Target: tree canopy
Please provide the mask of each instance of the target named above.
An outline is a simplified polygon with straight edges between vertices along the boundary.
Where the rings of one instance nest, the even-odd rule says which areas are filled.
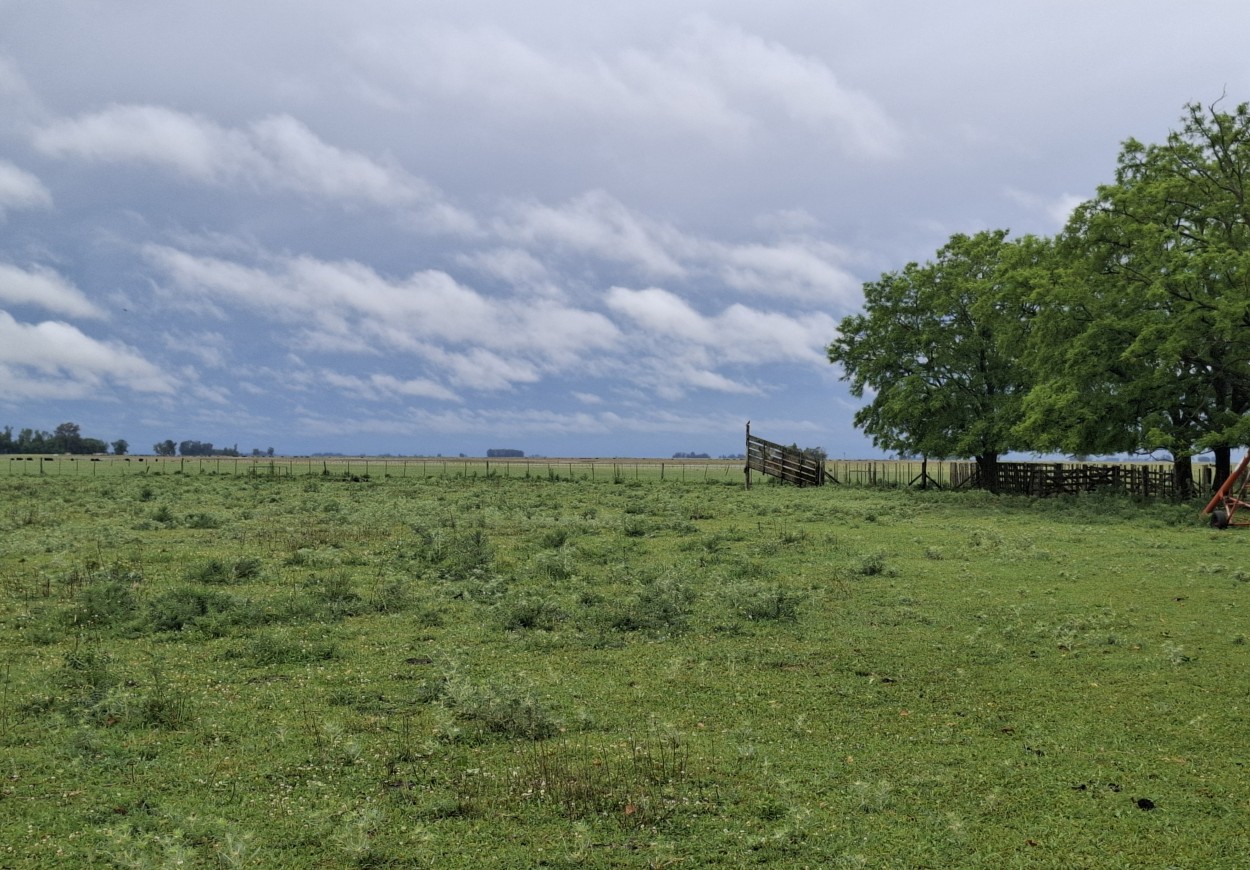
[[[911,263],[864,286],[864,312],[843,319],[837,336],[827,349],[830,361],[840,365],[855,397],[873,394],[869,403],[855,414],[854,423],[872,437],[875,446],[903,454],[936,457],[974,457],[992,487],[998,455],[1017,447],[1014,431],[1030,376],[1015,352],[1028,313],[1013,266],[1020,265],[1041,242],[1032,238],[1009,243],[1006,231],[987,231],[972,236],[956,235],[926,264]]]
[[[1250,442],[1250,222],[1246,204],[1250,180],[1250,107],[1242,103],[1233,112],[1191,103],[1164,143],[1149,145],[1126,139],[1118,158],[1114,180],[1077,208],[1058,238],[1007,240],[1005,230],[953,236],[929,264],[911,264],[864,286],[865,312],[845,318],[829,350],[830,361],[841,365],[855,397],[871,393],[870,403],[856,413],[854,422],[886,450],[939,457],[976,457],[988,485],[993,485],[992,463],[1004,451],[1171,454],[1182,489],[1191,482],[1190,459],[1197,453],[1214,450],[1219,481],[1228,475],[1231,447]]]
[[[1182,125],[1161,144],[1145,145],[1132,139],[1125,142],[1118,160],[1115,183],[1099,187],[1096,196],[1075,210],[1060,243],[1068,264],[1065,282],[1048,287],[1030,356],[1040,381],[1028,400],[1025,430],[1036,445],[1078,451],[1165,451],[1173,456],[1179,477],[1186,478],[1193,454],[1214,450],[1220,481],[1229,473],[1231,447],[1250,441],[1250,253],[1246,197],[1250,183],[1250,111],[1244,103],[1231,113],[1194,104],[1187,106]]]

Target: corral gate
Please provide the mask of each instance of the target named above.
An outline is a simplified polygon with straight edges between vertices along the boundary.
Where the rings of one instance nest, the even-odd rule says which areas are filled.
[[[818,486],[824,483],[826,473],[823,461],[800,450],[765,440],[752,435],[749,421],[746,426],[746,487],[750,487],[752,470],[778,478],[800,486]]]

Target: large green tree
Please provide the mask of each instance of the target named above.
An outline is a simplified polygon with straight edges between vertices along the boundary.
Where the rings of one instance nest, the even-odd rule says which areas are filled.
[[[871,436],[875,445],[891,452],[941,458],[970,457],[976,460],[982,485],[996,489],[998,456],[1019,446],[1015,433],[1022,397],[1030,384],[1027,370],[1017,358],[1030,318],[1029,285],[1048,262],[1048,243],[1030,236],[1010,243],[1006,231],[985,231],[972,236],[954,235],[930,263],[909,265],[864,285],[864,311],[841,320],[838,337],[827,348],[829,361],[840,366],[854,396],[872,395],[870,402],[855,413],[854,424]]]
[[[1131,139],[1123,143],[1114,183],[1100,187],[1095,198],[1076,209],[1060,241],[1069,266],[1064,278],[1039,297],[1041,312],[1028,355],[1039,382],[1028,398],[1020,433],[1036,447],[1074,452],[1169,451],[1181,489],[1192,487],[1191,456],[1214,450],[1219,480],[1228,475],[1232,446],[1250,442],[1250,233],[1247,223],[1247,194],[1250,190],[1250,109],[1244,103],[1231,112],[1194,104],[1187,106],[1181,125],[1163,144],[1146,145]]]

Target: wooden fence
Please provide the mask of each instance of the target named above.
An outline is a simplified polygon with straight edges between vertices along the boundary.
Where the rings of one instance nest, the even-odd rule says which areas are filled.
[[[826,472],[822,459],[792,447],[788,447],[751,435],[749,422],[746,431],[746,487],[750,487],[750,474],[752,470],[801,486],[818,486],[824,483]]]
[[[1173,499],[1189,495],[1178,492],[1172,463],[1089,464],[1021,462],[1000,462],[997,466],[997,491],[1001,493],[1018,494],[1042,497],[1103,491],[1124,493],[1139,497]],[[949,463],[952,486],[980,487],[976,463]],[[1194,484],[1200,492],[1210,492],[1214,487],[1214,467],[1203,464],[1194,468]]]

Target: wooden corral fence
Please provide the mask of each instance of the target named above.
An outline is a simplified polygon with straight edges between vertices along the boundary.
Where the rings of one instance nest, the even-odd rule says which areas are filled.
[[[800,450],[763,439],[751,434],[749,421],[746,428],[746,487],[750,487],[751,482],[750,475],[752,470],[801,486],[818,486],[824,483],[827,472],[822,458],[807,454]]]
[[[1000,462],[997,466],[997,492],[1044,497],[1102,491],[1119,492],[1145,498],[1181,498],[1177,490],[1173,468],[1170,463],[1087,464],[1020,462]],[[979,487],[978,467],[972,462],[951,462],[949,466],[952,485],[956,487]],[[1194,484],[1201,492],[1209,492],[1213,487],[1213,466],[1195,466]]]

